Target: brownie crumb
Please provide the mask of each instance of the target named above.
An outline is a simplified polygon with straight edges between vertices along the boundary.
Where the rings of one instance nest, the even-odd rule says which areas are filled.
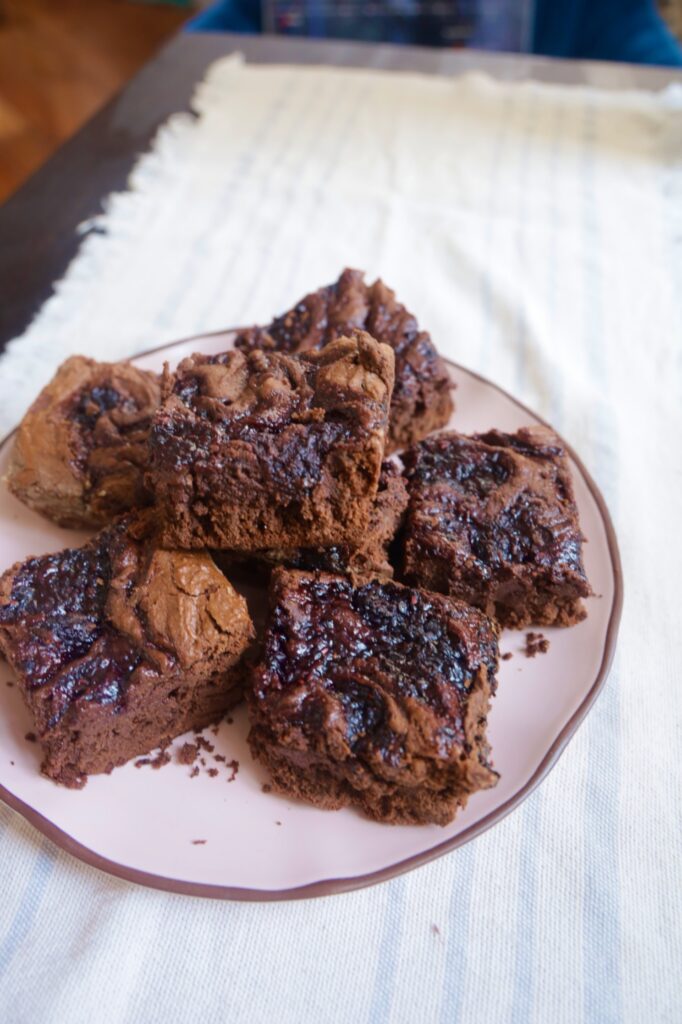
[[[135,767],[138,768],[148,765],[152,762],[150,758],[140,758],[135,761]]]
[[[266,783],[264,784],[263,784],[261,788],[263,793],[268,794],[272,792],[272,787],[270,784]]]
[[[37,737],[35,733],[33,732],[27,732],[24,737],[26,741],[33,743],[37,742]]]
[[[206,761],[204,757],[200,755],[199,760],[200,764],[204,767],[206,767]]]
[[[166,748],[162,748],[159,752],[150,762],[152,769],[158,770],[171,762],[171,757]]]
[[[226,719],[227,724],[231,725],[232,723],[233,725],[234,719],[230,716],[228,716]]]
[[[234,781],[238,773],[239,769],[239,762],[233,759],[233,760],[227,763],[226,767],[231,770],[231,775],[227,778],[228,783]]]
[[[191,772],[190,773],[190,778],[194,778],[198,776],[200,772],[200,770],[198,766],[194,766]]]
[[[542,633],[526,632],[524,653],[527,658],[532,658],[539,654],[543,654],[547,652],[550,645],[548,640]]]
[[[196,743],[197,747],[209,753],[211,753],[215,750],[215,746],[203,736],[198,736]]]
[[[217,725],[213,725],[215,726],[211,727],[211,731],[214,736],[217,736],[219,732],[219,726]]]
[[[193,846],[194,845],[202,845],[206,844],[207,840],[203,839],[196,839],[191,841]]]
[[[218,769],[214,768],[209,768],[208,771],[208,775],[211,777],[216,777],[219,773]]]
[[[16,763],[12,760],[10,760],[10,765],[14,766],[15,764]]]
[[[197,757],[199,748],[196,744],[184,743],[178,752],[177,758],[179,763],[185,765],[191,765]]]
[[[500,655],[500,659],[503,660],[510,660],[513,656],[512,652],[505,652]]]
[[[225,756],[220,754],[215,754],[213,759],[217,762],[226,762],[226,759],[227,760]]]
[[[8,688],[12,688],[14,687],[14,683],[13,682],[8,680],[7,682],[6,680],[6,685]]]
[[[280,826],[282,825],[282,822],[278,820],[276,820],[275,823],[275,825]]]

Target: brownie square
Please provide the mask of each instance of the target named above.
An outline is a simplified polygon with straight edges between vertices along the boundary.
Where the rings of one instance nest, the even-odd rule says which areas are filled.
[[[487,713],[498,661],[496,626],[477,609],[443,596],[410,589],[391,581],[372,581],[356,588],[347,577],[323,573],[302,573],[278,569],[273,575],[263,657],[248,695],[252,726],[248,741],[255,757],[267,767],[277,790],[331,810],[351,803],[379,822],[447,824],[472,793],[495,785],[498,776],[490,765],[485,734]]]
[[[336,282],[307,295],[290,310],[272,321],[267,327],[255,327],[242,332],[234,344],[245,351],[255,348],[268,348],[286,352],[296,352],[321,348],[336,338],[347,334],[354,328],[364,329],[377,340],[390,346],[395,352],[395,385],[391,404],[389,450],[404,448],[447,424],[454,408],[451,395],[453,386],[446,367],[427,332],[420,330],[417,320],[396,298],[395,293],[379,279],[369,286],[364,281],[364,273],[346,268]]]
[[[359,330],[320,351],[294,355],[256,350],[246,353],[234,350],[218,356],[194,355],[181,363],[175,375],[165,378],[165,395],[151,432],[151,468],[149,477],[163,522],[162,537],[165,545],[187,549],[198,547],[251,551],[275,548],[310,547],[359,542],[367,528],[376,495],[387,434],[394,359],[392,350]]]
[[[373,578],[392,578],[394,570],[389,560],[389,549],[401,526],[408,500],[406,483],[399,466],[391,461],[385,461],[382,467],[377,494],[373,504],[367,529],[360,545],[341,544],[326,548],[287,548],[259,551],[248,557],[250,567],[255,568],[254,560],[264,566],[274,566],[281,565],[296,569],[317,570],[346,574],[357,581]],[[227,565],[231,556],[227,554]]]
[[[21,501],[60,525],[68,527],[88,527],[105,525],[123,512],[146,503],[149,497],[144,486],[144,473],[148,455],[148,437],[151,418],[160,401],[160,381],[158,376],[125,363],[99,363],[80,355],[66,360],[26,413],[18,429],[6,480],[10,489]]]
[[[410,497],[405,527],[404,574],[410,583],[448,594],[479,607],[508,627],[521,628],[531,624],[569,626],[581,620],[586,613],[581,599],[592,594],[582,563],[582,537],[567,457],[560,440],[546,428],[524,428],[512,435],[495,430],[469,437],[450,432],[427,439],[410,450],[404,457]]]
[[[32,715],[44,755],[42,772],[69,787],[81,787],[89,774],[108,772],[133,757],[165,743],[192,727],[198,728],[218,719],[242,697],[243,682],[238,662],[254,633],[245,603],[205,553],[172,552],[160,549],[140,529],[140,524],[127,518],[103,530],[85,546],[29,559],[9,569],[0,579],[0,647],[17,674],[19,688]]]

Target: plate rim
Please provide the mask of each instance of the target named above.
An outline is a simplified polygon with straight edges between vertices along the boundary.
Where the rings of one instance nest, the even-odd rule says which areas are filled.
[[[118,863],[80,843],[39,811],[28,804],[0,783],[0,800],[19,814],[59,848],[89,866],[131,883],[181,895],[245,902],[270,902],[316,898],[358,890],[389,880],[430,862],[458,848],[494,826],[522,803],[549,774],[592,707],[605,684],[613,661],[623,605],[623,574],[618,542],[609,510],[598,486],[577,453],[548,422],[498,384],[481,374],[442,356],[447,366],[456,372],[460,371],[494,389],[539,423],[555,433],[582,475],[590,493],[597,505],[605,530],[614,583],[614,594],[598,672],[584,699],[568,720],[533,773],[523,786],[499,807],[457,835],[421,852],[378,870],[354,877],[326,879],[286,889],[256,889],[182,880],[152,873]],[[187,337],[141,351],[123,360],[128,362],[205,339],[237,333],[241,328],[226,328]],[[0,449],[4,448],[16,431],[16,427],[0,440]]]

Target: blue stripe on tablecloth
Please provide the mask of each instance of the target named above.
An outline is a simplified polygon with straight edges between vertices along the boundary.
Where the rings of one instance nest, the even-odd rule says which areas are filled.
[[[8,967],[15,953],[29,932],[41,903],[45,889],[53,870],[56,858],[55,851],[44,841],[37,853],[32,871],[23,896],[7,933],[0,946],[0,974]]]
[[[515,947],[515,961],[511,1018],[511,1024],[525,1024],[532,1019],[534,999],[534,971],[538,962],[536,958],[536,918],[538,857],[538,838],[541,822],[541,794],[537,791],[526,802],[523,808],[519,862],[519,874],[516,898],[517,908]]]
[[[583,911],[584,1019],[591,1024],[620,1024],[623,1018],[620,961],[621,952],[618,791],[620,752],[620,702],[617,673],[612,670],[608,685],[600,698],[588,723],[589,744],[584,803],[584,852],[585,878]],[[599,386],[592,427],[592,457],[598,481],[612,512],[616,512],[617,486],[615,460],[608,458],[607,452],[616,446],[618,439],[612,437],[615,421],[610,411],[609,378],[606,364],[603,315],[599,286],[600,267],[588,258],[600,252],[594,157],[597,130],[594,100],[588,96],[584,110],[583,221],[585,264],[585,311],[584,340],[586,355]]]
[[[395,989],[395,979],[403,928],[406,888],[406,878],[402,876],[389,883],[388,893],[381,938],[377,959],[377,969],[375,978],[373,995],[368,1018],[370,1024],[381,1024],[389,1020],[392,1000]]]
[[[442,1024],[456,1024],[460,1019],[461,1007],[467,968],[467,959],[470,946],[469,939],[469,926],[476,847],[476,842],[470,842],[450,855],[456,861],[448,917],[447,943],[440,1018]]]
[[[535,971],[538,965],[537,946],[538,840],[542,826],[543,793],[537,790],[524,804],[519,859],[518,898],[515,959],[511,1020],[515,1024],[523,1024],[533,1018],[535,990]],[[560,236],[557,197],[559,146],[565,110],[563,101],[556,100],[551,126],[551,142],[548,146],[546,171],[547,177],[547,203],[546,214],[548,231],[547,248],[547,276],[545,282],[545,300],[550,326],[557,314],[557,290]],[[562,427],[564,402],[564,384],[561,374],[548,374],[544,382],[548,388],[548,393],[536,397],[546,403],[545,410],[551,422],[561,431]],[[520,376],[525,387],[525,373]],[[524,225],[523,220],[518,227],[521,232]],[[525,347],[520,350],[525,357]]]
[[[520,813],[522,818],[517,887],[515,897],[516,932],[514,946],[514,969],[511,1015],[512,1024],[526,1024],[532,1017],[534,987],[533,982],[536,921],[537,879],[537,839],[540,817],[539,794],[534,794],[526,803]],[[518,207],[516,211],[516,246],[523,290],[528,275],[523,273],[527,263],[525,234],[527,211],[528,190],[524,188],[537,118],[538,97],[529,92],[525,111],[523,139],[518,168]],[[528,349],[529,340],[525,292],[521,290],[519,297],[514,345],[516,381],[519,393],[524,395],[527,387]]]

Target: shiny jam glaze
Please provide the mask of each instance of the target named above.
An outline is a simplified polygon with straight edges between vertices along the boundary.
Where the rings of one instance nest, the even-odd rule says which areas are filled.
[[[125,400],[117,390],[109,386],[96,386],[91,389],[82,392],[76,397],[73,419],[85,430],[89,431],[93,430],[100,416],[122,404],[126,404],[130,408],[134,407],[130,399]]]
[[[259,462],[259,479],[286,495],[294,495],[302,488],[308,488],[320,479],[323,467],[331,452],[364,436],[377,428],[385,417],[385,411],[375,402],[337,399],[337,408],[324,408],[324,397],[318,388],[319,365],[275,353],[252,352],[245,358],[234,351],[212,356],[195,356],[181,364],[173,381],[173,393],[183,404],[163,408],[156,418],[152,433],[153,462],[156,467],[175,472],[189,465],[197,467],[219,464],[223,454],[221,447],[228,442],[243,442]],[[228,371],[223,378],[211,378],[212,368],[223,367]]]
[[[447,745],[463,741],[462,718],[469,688],[480,666],[484,663],[492,680],[497,666],[497,638],[491,623],[482,613],[458,602],[388,582],[372,582],[354,589],[348,580],[330,574],[278,573],[275,588],[275,597],[266,636],[264,666],[256,681],[256,696],[266,702],[270,696],[294,694],[293,704],[285,705],[291,723],[302,727],[310,735],[335,722],[334,705],[342,712],[345,736],[354,752],[359,744],[381,750],[389,761],[398,755],[399,746],[387,696],[404,706],[406,700],[421,703],[437,717],[438,743]]]
[[[477,572],[485,580],[505,565],[529,566],[555,574],[568,570],[584,577],[582,562],[582,540],[568,472],[563,461],[563,450],[558,444],[534,442],[523,431],[514,436],[493,431],[470,438],[449,433],[426,439],[404,456],[411,497],[409,525],[411,543],[423,545],[425,558],[432,547],[441,551],[446,544],[466,566],[467,575]]]
[[[48,728],[54,726],[74,702],[81,699],[104,704],[119,704],[123,701],[127,684],[140,659],[138,651],[129,640],[113,631],[106,623],[105,608],[112,572],[111,547],[120,543],[122,526],[104,532],[84,547],[31,559],[21,565],[13,578],[9,599],[0,608],[0,626],[12,632],[13,659],[29,690],[45,689],[41,697],[46,706],[45,722]]]

